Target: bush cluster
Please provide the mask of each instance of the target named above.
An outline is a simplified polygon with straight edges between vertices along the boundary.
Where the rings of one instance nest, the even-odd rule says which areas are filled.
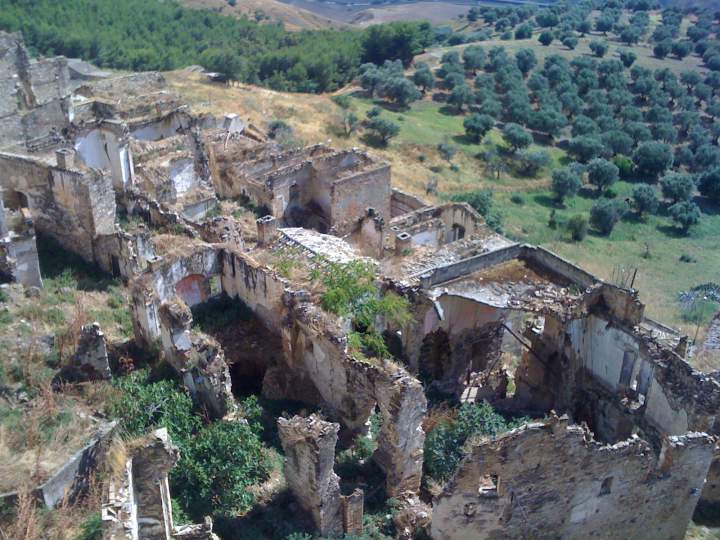
[[[480,404],[463,404],[457,412],[457,418],[442,421],[433,428],[427,435],[424,449],[424,465],[426,473],[436,481],[445,482],[453,475],[465,452],[465,443],[473,436],[495,436],[525,423],[527,419],[508,421],[493,409],[486,401]]]
[[[120,421],[120,427],[128,438],[142,437],[156,427],[166,427],[173,442],[180,448],[180,460],[170,474],[171,490],[180,507],[195,521],[201,521],[205,515],[231,515],[248,510],[254,504],[254,496],[248,488],[265,480],[272,468],[259,437],[261,429],[256,408],[251,400],[244,408],[248,413],[248,423],[222,420],[205,425],[190,396],[173,380],[152,380],[146,371],[139,371],[129,376],[113,380],[119,394],[109,404],[109,415]]]
[[[349,337],[350,347],[370,357],[390,358],[391,354],[380,331],[383,323],[402,327],[408,323],[411,317],[409,301],[404,297],[390,291],[382,292],[378,288],[376,268],[370,263],[362,261],[354,261],[347,263],[328,263],[323,270],[316,271],[315,278],[321,280],[324,290],[321,299],[321,306],[327,311],[350,319],[353,329]]]

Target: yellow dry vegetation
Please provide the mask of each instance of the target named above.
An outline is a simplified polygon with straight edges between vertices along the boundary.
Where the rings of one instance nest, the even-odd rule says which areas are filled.
[[[252,20],[263,20],[283,23],[286,29],[293,31],[308,30],[319,30],[344,26],[342,23],[298,7],[286,4],[276,0],[242,0],[232,6],[225,0],[182,0],[183,4],[188,7],[213,10],[222,14],[248,18]]]

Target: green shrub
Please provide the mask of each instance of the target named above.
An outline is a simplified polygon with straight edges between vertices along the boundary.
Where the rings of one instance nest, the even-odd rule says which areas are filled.
[[[271,121],[268,127],[268,136],[272,139],[277,139],[288,135],[292,133],[292,127],[284,121],[276,119],[276,120]]]
[[[603,192],[603,196],[608,199],[613,199],[617,198],[618,194],[613,188],[608,188]]]
[[[582,241],[586,237],[588,229],[588,219],[583,215],[578,214],[569,219],[566,225],[567,230],[570,232],[571,236],[574,241]]]
[[[483,216],[489,215],[493,205],[493,193],[489,190],[478,190],[469,192],[459,193],[452,196],[450,200],[457,202],[466,202],[480,214]]]
[[[248,488],[265,480],[271,467],[260,440],[248,424],[235,421],[219,421],[210,425],[185,442],[181,451],[181,460],[170,474],[175,495],[194,520],[210,514],[230,516],[250,509],[255,501],[254,495]]]
[[[522,205],[525,204],[525,200],[523,196],[518,194],[515,194],[511,196],[511,202],[518,205]]]
[[[120,390],[120,396],[110,401],[108,411],[109,415],[119,420],[121,429],[130,437],[145,436],[152,428],[166,427],[172,439],[178,444],[201,428],[202,424],[199,416],[195,414],[192,399],[179,385],[176,381],[166,380],[150,382],[148,372],[143,370],[122,378],[115,379],[113,385]]]
[[[400,126],[394,122],[386,118],[374,117],[366,123],[369,138],[368,141],[376,145],[386,146],[392,138],[396,137],[400,132]]]
[[[618,155],[613,158],[613,163],[618,167],[619,173],[619,177],[622,179],[627,180],[632,178],[634,170],[633,160],[627,156],[623,155]]]
[[[84,521],[80,526],[80,533],[76,538],[76,540],[100,540],[102,537],[102,518],[100,512],[93,514]]]
[[[622,218],[627,211],[627,207],[624,202],[605,200],[599,200],[591,209],[591,213],[590,222],[597,231],[606,236],[610,234],[616,225]]]
[[[380,116],[382,112],[381,108],[377,106],[375,106],[368,110],[366,114],[367,118],[372,119]]]
[[[332,97],[333,102],[343,109],[348,109],[351,107],[352,103],[350,96],[346,94],[338,95]]]
[[[362,261],[355,261],[348,263],[328,263],[321,275],[315,277],[320,279],[325,289],[321,299],[321,305],[326,311],[349,318],[352,322],[354,330],[348,335],[350,347],[374,357],[390,357],[389,352],[382,336],[376,326],[378,318],[382,317],[392,325],[402,326],[408,323],[410,319],[409,303],[407,299],[392,292],[382,294],[378,291],[376,269],[372,264]]]
[[[701,215],[698,205],[693,202],[685,201],[684,201],[673,204],[668,210],[669,215],[682,232],[686,234],[691,226],[695,225],[700,221]]]
[[[720,304],[719,303],[709,299],[698,298],[694,301],[686,305],[682,306],[681,313],[682,319],[687,323],[691,324],[704,325],[709,323],[717,311]]]
[[[502,215],[493,209],[493,193],[489,190],[476,190],[466,192],[458,193],[452,196],[451,200],[457,202],[466,202],[485,218],[487,225],[498,232],[502,232]]]
[[[114,380],[113,384],[120,391],[119,396],[111,401],[108,410],[110,416],[118,419],[125,435],[132,438],[145,435],[156,427],[165,427],[180,451],[181,458],[171,473],[172,492],[182,508],[194,521],[202,520],[204,515],[226,515],[248,510],[254,502],[254,497],[248,488],[266,479],[271,466],[258,435],[262,428],[259,423],[260,409],[256,399],[246,399],[241,405],[249,423],[220,421],[205,426],[194,408],[191,398],[175,381],[163,380],[152,382],[146,371],[139,371],[129,376]]]
[[[472,436],[495,436],[526,422],[526,418],[510,422],[494,410],[490,404],[484,402],[480,404],[464,404],[460,407],[457,419],[440,422],[427,436],[424,448],[424,464],[426,471],[430,477],[438,481],[446,481],[453,475],[465,452],[464,445]]]

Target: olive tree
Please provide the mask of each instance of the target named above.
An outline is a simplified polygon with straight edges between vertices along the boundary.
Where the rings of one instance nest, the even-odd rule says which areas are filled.
[[[597,187],[600,192],[604,191],[618,180],[619,176],[619,168],[613,163],[607,160],[601,158],[597,158],[590,161],[587,166],[588,178],[589,183]]]

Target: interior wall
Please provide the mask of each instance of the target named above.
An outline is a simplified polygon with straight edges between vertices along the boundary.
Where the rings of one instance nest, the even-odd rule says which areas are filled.
[[[133,129],[131,133],[134,138],[140,140],[155,141],[170,137],[177,135],[179,130],[185,127],[180,115],[172,114],[158,121]]]
[[[100,169],[110,169],[111,164],[108,146],[105,133],[99,129],[94,129],[85,135],[77,138],[75,144],[75,150],[85,165],[89,167]]]

